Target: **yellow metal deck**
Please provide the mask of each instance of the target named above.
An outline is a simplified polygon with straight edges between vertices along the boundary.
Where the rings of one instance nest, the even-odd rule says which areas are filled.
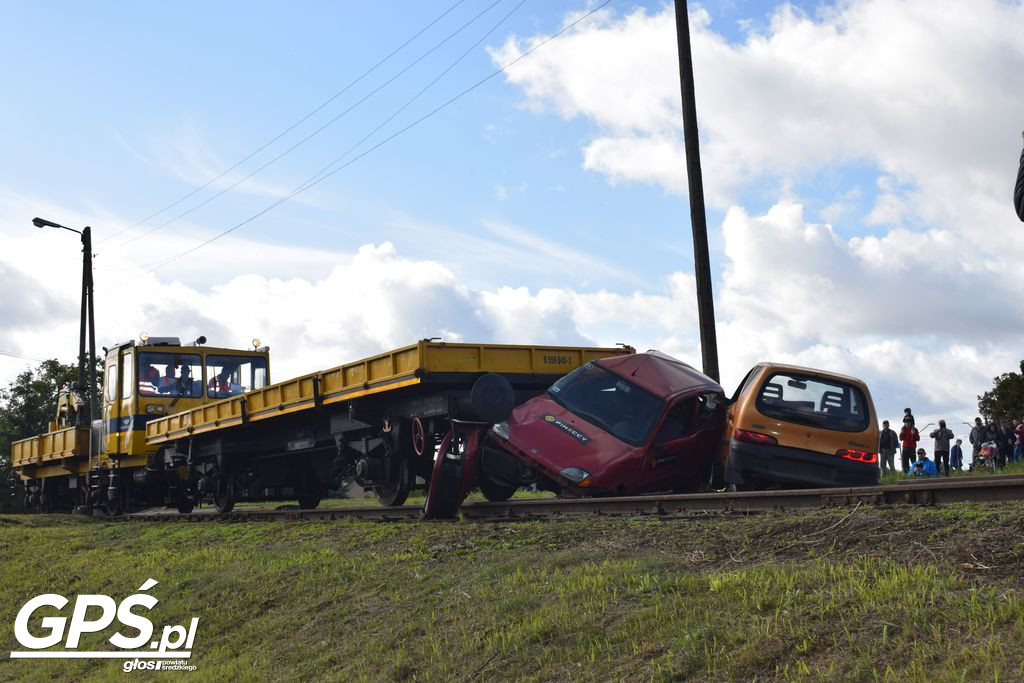
[[[59,464],[66,460],[80,458],[84,461],[89,455],[89,428],[70,427],[13,442],[11,446],[11,467],[18,469],[30,466],[38,466],[52,463]]]
[[[147,445],[163,444],[192,434],[201,434],[251,421],[258,421],[313,408],[317,405],[327,405],[421,383],[433,376],[445,374],[475,374],[491,372],[509,375],[549,375],[553,380],[588,362],[610,356],[635,352],[629,347],[605,348],[466,344],[421,341],[416,344],[326,370],[298,377],[237,396],[205,404],[191,409],[150,421],[145,428]]]

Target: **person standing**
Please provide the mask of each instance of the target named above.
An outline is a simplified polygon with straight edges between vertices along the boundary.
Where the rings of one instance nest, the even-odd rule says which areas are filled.
[[[984,443],[987,430],[984,426],[980,417],[976,417],[974,426],[969,435],[969,441],[972,446],[972,456],[975,461],[978,459],[982,443]]]
[[[878,447],[880,459],[880,466],[882,474],[891,473],[895,473],[894,460],[894,455],[899,446],[899,440],[895,431],[890,428],[888,420],[884,420],[882,424],[882,429],[880,434]]]
[[[997,452],[996,462],[997,466],[1001,468],[1005,466],[1006,460],[1006,454],[1002,449],[1001,437],[997,422],[993,420],[989,422],[986,428],[983,443],[988,442],[993,442],[996,446],[996,454]]]
[[[1015,429],[1016,441],[1014,448],[1013,457],[1015,463],[1020,463],[1024,454],[1024,418],[1022,418]]]
[[[908,474],[910,469],[911,464],[915,459],[915,448],[920,439],[919,431],[913,426],[914,421],[912,416],[908,415],[904,417],[904,425],[899,435],[901,443],[901,460],[902,470],[904,474]]]
[[[1004,454],[1004,459],[1008,462],[1013,462],[1013,459],[1015,435],[1014,430],[1009,420],[1003,420],[1000,425],[999,430],[1000,439],[999,444],[1000,451]]]
[[[941,419],[938,422],[938,428],[934,430],[930,433],[930,438],[934,438],[934,445],[933,452],[935,465],[939,473],[949,477],[950,464],[949,460],[950,442],[954,435],[952,431],[947,428],[945,420]]]
[[[951,447],[949,455],[949,461],[951,469],[960,470],[962,469],[963,452],[961,445],[963,440],[958,438],[953,446]]]
[[[1014,204],[1016,212],[1021,221],[1024,221],[1024,150],[1022,150],[1021,158],[1014,191]],[[1022,131],[1022,137],[1024,137],[1024,131]]]

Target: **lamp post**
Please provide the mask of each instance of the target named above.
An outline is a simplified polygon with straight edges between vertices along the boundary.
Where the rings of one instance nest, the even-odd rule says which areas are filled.
[[[96,394],[96,361],[93,293],[92,260],[91,229],[88,225],[79,231],[48,220],[37,217],[32,222],[38,228],[50,227],[71,231],[80,235],[83,249],[83,267],[81,301],[80,341],[79,354],[78,379],[79,389],[86,389],[86,328],[88,323],[88,395],[90,414],[90,421],[97,419],[99,415],[98,398]]]

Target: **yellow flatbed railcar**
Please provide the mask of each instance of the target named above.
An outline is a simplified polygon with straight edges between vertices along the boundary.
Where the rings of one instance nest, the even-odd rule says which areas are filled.
[[[146,442],[151,445],[159,445],[184,437],[201,435],[245,423],[276,419],[281,415],[310,410],[417,385],[474,381],[481,373],[499,373],[513,380],[524,379],[533,384],[539,377],[548,383],[587,362],[624,352],[623,348],[597,348],[488,345],[422,341],[416,344],[358,361],[272,385],[235,397],[206,404],[148,422],[146,429]]]
[[[268,349],[240,350],[181,344],[175,337],[141,343],[127,342],[106,352],[102,419],[87,427],[57,429],[13,445],[12,464],[36,500],[84,502],[116,512],[128,505],[166,504],[188,512],[200,500],[211,500],[224,512],[241,499],[294,498],[304,507],[315,507],[323,495],[350,478],[376,493],[382,504],[399,505],[414,486],[429,486],[436,448],[454,420],[487,420],[502,401],[522,402],[541,392],[561,376],[590,361],[633,351],[632,347],[604,348],[447,343],[428,340],[346,364],[270,385]]]

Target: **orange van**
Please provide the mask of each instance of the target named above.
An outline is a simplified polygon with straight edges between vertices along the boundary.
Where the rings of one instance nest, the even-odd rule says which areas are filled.
[[[879,477],[877,445],[879,440],[878,422],[869,390],[864,382],[855,378],[816,369],[772,363],[760,363],[749,372],[734,396],[727,416],[724,449],[726,482],[733,488],[861,486],[877,484]]]

